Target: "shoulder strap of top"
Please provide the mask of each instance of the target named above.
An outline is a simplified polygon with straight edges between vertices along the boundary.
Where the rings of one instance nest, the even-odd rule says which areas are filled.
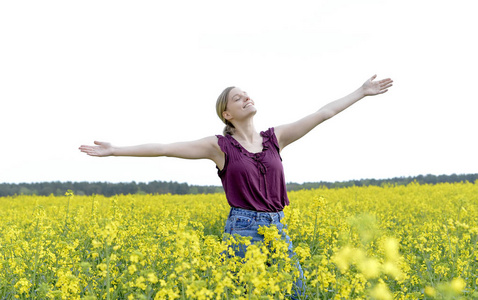
[[[228,153],[228,147],[230,143],[226,137],[222,135],[216,135],[216,136],[218,139],[218,144],[220,148],[224,153]]]

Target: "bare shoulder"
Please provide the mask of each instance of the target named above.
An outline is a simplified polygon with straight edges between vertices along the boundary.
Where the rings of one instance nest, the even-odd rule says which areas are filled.
[[[206,145],[210,146],[216,149],[220,150],[219,144],[218,143],[219,137],[217,136],[209,136],[199,140],[200,141],[201,141]]]
[[[209,136],[204,138],[196,141],[202,145],[199,146],[205,148],[203,149],[208,149],[209,154],[209,158],[214,159],[212,160],[217,160],[217,157],[222,157],[223,153],[220,147],[218,142],[219,138],[218,136]]]
[[[284,125],[278,125],[280,126],[275,126],[274,129],[274,133],[278,139],[282,133]]]
[[[202,151],[210,152],[208,156],[213,156],[221,152],[221,150],[219,146],[218,141],[219,138],[216,136],[208,136],[192,142],[194,148],[199,149],[197,150],[202,149]]]
[[[224,166],[225,162],[225,155],[220,146],[219,145],[219,137],[217,136],[210,136],[203,139],[204,144],[208,146],[206,147],[210,150],[209,155],[209,159],[210,159],[215,162],[215,163],[221,170]]]
[[[188,159],[210,159],[215,161],[221,155],[221,151],[218,142],[218,138],[215,136],[210,136],[196,140],[166,144],[161,145],[161,155],[164,156],[174,157]]]
[[[281,150],[287,145],[284,145],[283,140],[284,131],[287,130],[287,123],[286,125],[282,125],[276,126],[274,128],[274,133],[279,144],[280,150]]]

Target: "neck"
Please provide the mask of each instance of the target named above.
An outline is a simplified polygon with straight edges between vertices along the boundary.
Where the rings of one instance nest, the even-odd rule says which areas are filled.
[[[259,135],[255,128],[252,117],[241,122],[235,122],[234,124],[235,130],[234,137],[237,139],[243,140],[244,141],[253,142]]]

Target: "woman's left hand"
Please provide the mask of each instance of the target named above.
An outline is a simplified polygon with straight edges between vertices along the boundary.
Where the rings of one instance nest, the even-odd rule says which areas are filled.
[[[388,91],[388,88],[392,87],[393,80],[389,79],[391,78],[383,79],[378,81],[374,81],[377,76],[378,75],[374,75],[362,85],[363,93],[364,91],[364,96],[370,96],[382,94]]]

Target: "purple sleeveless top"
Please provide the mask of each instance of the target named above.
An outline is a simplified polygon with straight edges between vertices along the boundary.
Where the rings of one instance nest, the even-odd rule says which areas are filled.
[[[251,153],[244,148],[230,135],[223,136],[217,134],[219,147],[225,154],[225,164],[223,170],[218,170],[218,174],[221,179],[225,192],[227,200],[230,206],[240,208],[257,211],[270,212],[274,212],[281,211],[289,202],[287,194],[284,173],[282,164],[282,160],[279,153],[279,145],[276,137],[274,133],[274,128],[270,128],[266,131],[260,133],[263,138],[263,148],[262,152],[256,153]]]

